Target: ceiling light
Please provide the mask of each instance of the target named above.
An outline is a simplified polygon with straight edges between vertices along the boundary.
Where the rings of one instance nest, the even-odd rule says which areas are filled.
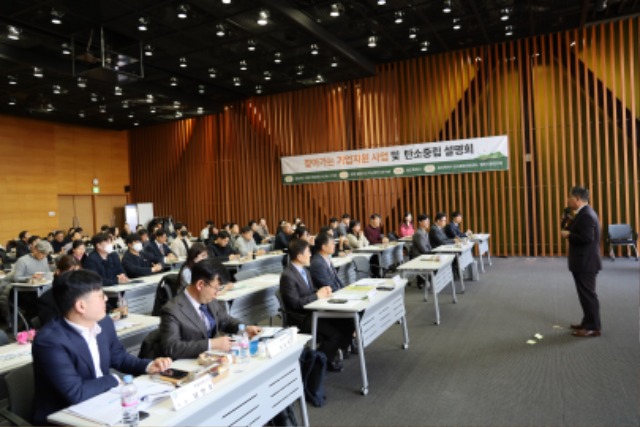
[[[215,68],[210,68],[208,69],[209,77],[212,78],[216,78],[217,76],[217,72]]]
[[[216,35],[219,37],[224,37],[226,33],[225,26],[222,24],[217,24],[216,27]]]
[[[451,0],[444,0],[443,10],[442,8],[443,13],[449,13],[452,11],[451,4]]]
[[[378,0],[377,3],[379,5],[384,5],[386,4],[386,0]]]
[[[282,61],[282,56],[280,52],[276,52],[274,55],[274,62],[277,63],[281,63]]]
[[[509,8],[502,8],[500,12],[501,14],[500,19],[503,21],[505,21],[509,19],[509,12],[510,12]]]
[[[339,64],[338,61],[337,57],[333,57],[330,65],[334,68],[338,67]]]
[[[17,78],[14,76],[9,75],[8,78],[8,84],[11,85],[17,85]]]
[[[264,26],[268,24],[268,20],[270,15],[268,11],[263,9],[259,12],[257,21],[258,25]]]
[[[255,89],[257,94],[261,94],[262,92],[262,86],[260,85],[256,85]]]
[[[40,67],[33,67],[33,76],[37,78],[42,78],[43,76],[43,69]]]
[[[198,93],[202,95],[205,94],[205,86],[203,85],[199,85],[198,88]]]
[[[178,6],[177,11],[177,17],[180,19],[186,19],[188,16],[188,6],[184,4],[182,4]]]
[[[317,44],[312,44],[311,47],[311,54],[313,55],[317,55],[319,52],[319,48]]]
[[[146,31],[148,30],[149,20],[147,17],[140,17],[138,20],[138,30],[141,31]]]
[[[93,102],[97,102],[98,100],[98,95],[95,93],[91,93],[90,98],[91,101]]]
[[[77,82],[77,86],[80,88],[86,88],[87,84],[87,79],[82,77],[78,77]]]
[[[107,120],[112,123],[113,121],[114,123],[114,118],[113,116],[109,116]]]
[[[155,106],[151,106],[149,110],[151,114],[155,114],[157,110]]]
[[[128,118],[134,118],[134,114],[135,113],[131,112],[128,114]]]
[[[171,77],[170,80],[170,86],[174,87],[178,85],[178,79],[175,77]]]
[[[246,60],[241,60],[240,63],[240,70],[245,71],[246,71],[248,67],[247,64]]]
[[[99,108],[99,112],[102,113],[106,113],[107,109],[106,105],[100,105]]]
[[[417,27],[413,27],[409,29],[409,38],[411,39],[415,39],[417,37],[417,33],[418,31]]]
[[[139,126],[139,122],[137,121],[136,121],[132,124],[135,126]]]
[[[428,51],[429,45],[430,47],[430,42],[428,41],[424,41],[420,43],[420,50],[424,52]]]
[[[315,83],[320,83],[324,82],[324,79],[322,75],[321,74],[317,74],[315,78]]]
[[[331,5],[330,14],[331,17],[338,17],[340,16],[340,12],[341,6],[339,3],[335,3]]]
[[[453,18],[453,29],[455,30],[459,30],[461,27],[460,22],[460,18]]]
[[[225,4],[231,4],[231,0],[222,0],[222,3]]]
[[[595,10],[599,12],[603,12],[607,7],[607,0],[597,0],[595,6]]]
[[[404,13],[401,11],[396,11],[395,14],[395,18],[394,22],[397,24],[401,24],[403,21],[403,17]]]
[[[45,106],[45,110],[48,112],[50,112],[54,111],[55,108],[54,107],[51,103],[49,103]]]
[[[377,46],[377,37],[375,36],[370,36],[368,39],[368,46],[372,48]]]
[[[153,56],[153,48],[150,44],[146,44],[144,47],[144,55],[147,56]]]
[[[508,25],[506,26],[505,27],[505,36],[512,36],[513,34],[513,27],[512,25]]]
[[[129,108],[129,101],[127,100],[123,100],[122,103],[122,108]]]
[[[153,94],[147,94],[146,97],[146,103],[152,103],[154,102],[154,98]]]
[[[175,118],[181,118],[183,115],[184,114],[180,111],[176,111],[175,114]]]
[[[248,45],[247,48],[249,51],[255,51],[256,49],[256,44],[254,40],[253,39],[249,39],[251,40],[248,40],[247,45]]]
[[[10,98],[8,102],[8,105],[12,106],[16,105],[16,99],[14,98]]]
[[[181,105],[180,101],[174,101],[173,104],[173,108],[175,109],[179,109]]]
[[[269,80],[271,79],[271,72],[269,71],[264,71],[264,79],[268,81]]]
[[[7,26],[8,33],[7,37],[11,40],[16,40],[14,41],[20,40],[20,36],[22,32],[22,29],[14,26],[8,25],[10,26]]]
[[[55,9],[51,9],[51,17],[50,22],[53,24],[58,25],[62,24],[61,18],[64,16],[64,13]]]
[[[80,110],[78,113],[78,115],[80,118],[84,118],[85,116],[85,112],[84,110]]]
[[[203,114],[204,110],[203,107],[197,107],[197,114]]]
[[[122,90],[119,86],[115,86],[114,89],[114,95],[117,96],[122,96]]]
[[[296,72],[297,75],[302,75],[304,72],[304,65],[300,64],[302,65],[298,65],[296,68],[297,71]]]
[[[62,54],[65,55],[70,55],[71,53],[71,49],[68,43],[62,43],[61,48],[62,46]]]
[[[239,77],[234,77],[233,80],[235,86],[239,86],[241,85],[241,81]]]
[[[187,65],[187,61],[186,57],[181,57],[179,60],[179,66],[182,68],[186,68],[188,64]]]

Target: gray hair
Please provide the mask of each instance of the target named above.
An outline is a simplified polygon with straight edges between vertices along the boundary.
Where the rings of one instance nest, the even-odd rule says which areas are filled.
[[[41,240],[36,244],[35,248],[41,253],[48,255],[53,252],[53,248],[49,242],[45,240]]]

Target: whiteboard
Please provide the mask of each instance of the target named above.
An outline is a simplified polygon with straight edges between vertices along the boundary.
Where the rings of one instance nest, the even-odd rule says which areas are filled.
[[[146,229],[148,224],[154,217],[153,203],[138,203],[138,220],[141,225],[142,223]]]

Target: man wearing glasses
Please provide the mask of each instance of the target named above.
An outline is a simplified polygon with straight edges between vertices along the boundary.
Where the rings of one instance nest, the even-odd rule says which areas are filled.
[[[218,261],[214,259],[205,259],[195,264],[192,268],[191,284],[164,306],[161,313],[161,322],[159,327],[161,354],[172,359],[197,358],[200,353],[210,350],[230,351],[232,342],[230,337],[220,333],[233,334],[237,333],[240,321],[227,314],[225,309],[216,299],[219,292],[224,289],[224,285],[228,280],[228,274],[224,266]],[[262,329],[257,326],[246,326],[250,338],[259,333]]]

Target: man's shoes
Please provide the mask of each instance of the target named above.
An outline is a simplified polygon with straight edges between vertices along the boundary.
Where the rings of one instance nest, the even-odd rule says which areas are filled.
[[[350,349],[352,354],[359,354],[358,343],[358,341],[356,337],[352,338]]]
[[[339,360],[335,360],[332,362],[328,363],[327,370],[331,372],[342,372],[343,370],[343,365],[341,361]]]
[[[602,333],[598,330],[594,330],[580,329],[573,332],[572,335],[576,337],[599,337]]]
[[[570,329],[576,330],[580,330],[584,328],[583,327],[582,324],[571,324],[570,327]]]

